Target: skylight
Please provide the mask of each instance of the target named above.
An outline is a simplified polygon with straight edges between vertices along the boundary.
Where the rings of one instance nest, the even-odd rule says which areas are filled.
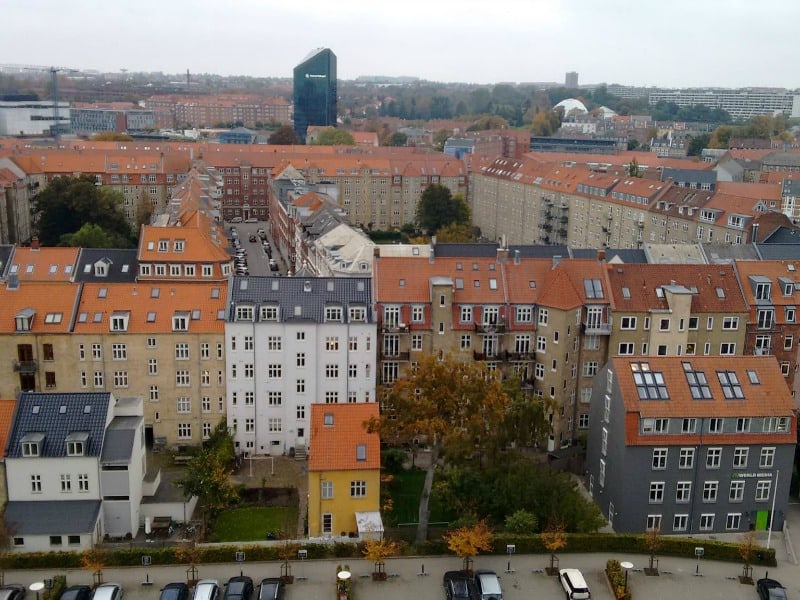
[[[638,395],[640,400],[668,400],[669,396],[662,373],[657,371],[651,371],[649,363],[631,363],[631,368]]]

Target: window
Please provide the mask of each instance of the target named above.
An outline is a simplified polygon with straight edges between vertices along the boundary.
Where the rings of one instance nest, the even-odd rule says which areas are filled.
[[[766,447],[761,449],[759,463],[759,468],[772,468],[774,463],[775,451],[775,447]]]
[[[722,327],[723,330],[734,330],[738,329],[739,323],[739,317],[728,316],[723,318],[723,322]]]
[[[532,323],[533,308],[529,306],[519,306],[514,310],[516,310],[515,319],[517,323]]]
[[[764,502],[769,501],[770,497],[771,488],[772,480],[758,480],[756,484],[756,488],[755,499],[758,502]]]
[[[334,379],[339,377],[339,364],[326,364],[325,369],[326,379]]]
[[[71,492],[71,476],[68,474],[61,474],[60,477],[61,493],[67,493]]]
[[[722,448],[717,447],[715,448],[708,448],[707,453],[706,468],[711,469],[716,469],[720,468],[721,460]]]
[[[686,503],[690,502],[692,482],[690,481],[679,481],[676,485],[676,503]]]
[[[670,319],[668,318],[663,318],[659,320],[659,331],[669,331],[670,327]]]
[[[191,401],[189,397],[177,397],[177,412],[185,414],[191,412]]]
[[[78,474],[78,488],[79,492],[89,492],[89,479],[88,474]]]
[[[42,491],[41,475],[35,474],[30,476],[31,486],[31,493],[41,493]]]
[[[102,371],[95,371],[93,377],[93,383],[95,388],[102,388],[104,385],[104,376]]]
[[[662,515],[658,514],[656,515],[647,515],[647,519],[646,524],[647,530],[661,530]]]
[[[757,312],[757,327],[762,330],[767,329],[771,329],[773,325],[774,321],[774,309],[758,309]]]
[[[325,404],[334,404],[338,403],[339,398],[338,391],[325,391]]]
[[[717,374],[725,399],[743,399],[744,397],[743,391],[735,372],[731,371],[718,371]]]
[[[663,418],[645,418],[641,420],[643,434],[644,433],[655,434],[667,433],[669,428],[669,419]]]
[[[667,464],[668,448],[653,448],[652,464],[652,468],[657,470],[661,470],[666,469]]]
[[[102,348],[101,344],[94,343],[93,345],[92,343],[92,359],[95,360],[102,360]]]
[[[189,347],[188,343],[179,343],[175,345],[175,360],[189,360]]]
[[[733,480],[730,485],[729,494],[729,502],[742,502],[744,498],[745,482],[744,480]]]
[[[710,503],[717,501],[718,489],[718,481],[705,481],[703,489],[703,502]]]
[[[299,379],[297,380],[296,381],[296,393],[305,393],[305,379]]]
[[[331,534],[333,530],[333,515],[330,513],[324,513],[322,516],[322,534]]]
[[[322,499],[333,499],[333,482],[324,480],[321,483],[321,495]]]
[[[750,431],[751,418],[737,418],[736,429],[736,433],[746,433]]]
[[[268,431],[271,433],[278,433],[282,432],[282,418],[268,418]]]
[[[301,420],[305,419],[306,412],[306,408],[305,405],[298,405],[296,408],[296,419]]]
[[[473,311],[472,306],[461,306],[459,313],[459,323],[471,323],[473,318]]]
[[[733,449],[733,469],[743,469],[747,468],[747,456],[750,452],[750,448],[744,447],[738,447]]]
[[[246,363],[244,366],[244,378],[247,379],[253,379],[254,377],[254,364],[250,363]]]
[[[148,374],[152,376],[153,375],[157,375],[158,373],[158,362],[156,358],[151,358],[149,359],[148,360]]]
[[[741,513],[728,513],[726,517],[726,530],[739,530],[741,527]]]
[[[411,351],[421,351],[423,348],[423,338],[422,334],[412,334],[411,341]]]
[[[149,398],[151,402],[154,402],[159,401],[159,389],[158,385],[151,385],[149,388]]]
[[[248,433],[253,433],[255,429],[255,419],[253,418],[246,418],[245,421],[245,432]]]
[[[343,313],[342,307],[329,307],[331,306],[325,308],[325,313],[324,318],[325,322],[341,322]]]
[[[192,435],[192,423],[178,423],[178,439],[182,440],[186,440],[191,439]]]
[[[628,342],[624,342],[619,344],[619,348],[618,353],[620,355],[631,355],[635,354],[635,344]]]
[[[540,308],[538,315],[538,324],[544,326],[548,325],[549,313],[548,309],[544,309]]]
[[[663,503],[664,494],[665,482],[650,482],[649,501],[651,503]]]
[[[190,374],[188,370],[177,370],[175,376],[176,386],[185,387],[190,385]]]
[[[687,531],[688,527],[688,514],[676,514],[673,518],[673,532],[683,532]]]
[[[273,379],[280,379],[282,376],[282,364],[269,364],[267,370],[268,378]]]
[[[736,349],[736,343],[724,342],[720,344],[720,355],[735,355]]]
[[[128,387],[128,371],[114,371],[114,388],[124,388]]]
[[[127,360],[127,348],[126,344],[112,344],[112,360]],[[51,347],[51,353],[52,351],[52,345]]]
[[[682,421],[681,433],[695,433],[696,430],[697,420],[696,418],[684,418]]]
[[[715,514],[710,514],[705,513],[701,514],[699,528],[702,531],[708,531],[713,530],[714,524]]]
[[[189,313],[176,313],[172,319],[172,331],[188,331],[189,327]]]
[[[620,329],[625,330],[636,330],[637,318],[635,317],[625,316],[620,319]]]
[[[362,480],[356,480],[350,482],[350,496],[354,498],[362,498],[366,496],[366,481]]]
[[[547,346],[547,338],[544,336],[539,336],[537,337],[536,346],[536,351],[539,352],[546,352]]]
[[[584,377],[593,377],[597,373],[598,369],[598,361],[585,361],[582,366],[582,373]]]
[[[718,434],[723,432],[724,420],[721,418],[709,418],[708,423],[708,429],[709,433],[714,433]]]
[[[679,469],[692,469],[694,464],[695,448],[681,448],[679,454]]]

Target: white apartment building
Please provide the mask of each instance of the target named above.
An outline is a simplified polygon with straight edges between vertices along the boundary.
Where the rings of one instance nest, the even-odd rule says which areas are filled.
[[[376,341],[377,331],[372,309],[371,279],[367,278],[235,277],[229,291],[225,339],[227,351],[227,420],[234,437],[237,452],[252,455],[279,455],[305,452],[308,445],[310,421],[310,405],[316,403],[358,403],[375,401]]]

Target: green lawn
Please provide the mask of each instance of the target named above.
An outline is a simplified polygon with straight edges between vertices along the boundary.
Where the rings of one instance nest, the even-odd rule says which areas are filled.
[[[391,525],[396,525],[402,523],[414,523],[418,522],[419,506],[419,501],[425,477],[425,471],[414,469],[409,471],[404,470],[394,475],[394,481],[390,484],[389,492],[393,500],[393,510],[386,517]],[[452,514],[432,499],[430,509],[431,509],[430,522],[448,521],[454,518]]]
[[[290,529],[291,533],[295,535],[298,519],[296,507],[250,507],[227,510],[219,514],[214,529],[214,539],[221,542],[265,540],[268,531],[276,533],[283,529]]]

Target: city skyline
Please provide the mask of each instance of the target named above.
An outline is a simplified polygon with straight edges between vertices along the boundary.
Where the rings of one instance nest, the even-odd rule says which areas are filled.
[[[800,59],[789,25],[800,17],[800,5],[786,0],[767,0],[754,11],[752,2],[737,0],[721,5],[677,0],[667,5],[650,4],[635,11],[630,4],[612,0],[603,4],[580,0],[568,3],[555,0],[508,0],[501,11],[488,11],[477,0],[425,2],[409,0],[400,12],[394,5],[341,0],[333,13],[328,2],[313,0],[287,5],[268,0],[236,0],[223,4],[209,1],[162,3],[146,0],[134,5],[85,0],[77,10],[65,11],[63,3],[43,0],[33,3],[13,3],[4,10],[5,31],[0,43],[0,51],[6,63],[64,66],[84,70],[180,73],[184,72],[290,78],[294,66],[315,47],[329,47],[338,55],[340,80],[372,75],[417,77],[431,81],[488,84],[502,82],[564,81],[565,72],[578,71],[582,85],[603,82],[638,86],[683,87],[798,87],[786,68]],[[765,69],[765,59],[777,64]],[[81,43],[82,32],[89,40]]]

